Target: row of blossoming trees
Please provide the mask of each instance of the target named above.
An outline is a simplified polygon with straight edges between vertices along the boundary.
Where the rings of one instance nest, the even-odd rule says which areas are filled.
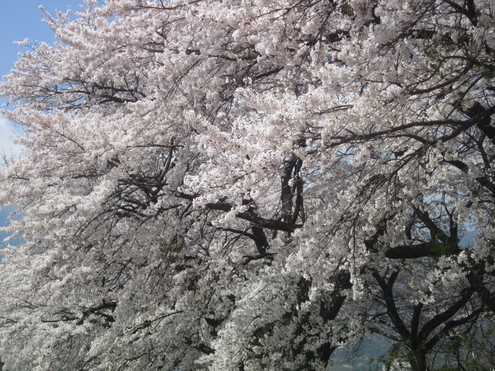
[[[13,110],[4,113],[24,127],[26,135],[20,138],[25,153],[1,170],[0,204],[18,205],[23,219],[12,223],[12,229],[26,241],[21,246],[5,250],[0,272],[0,356],[9,370],[259,370],[320,370],[330,366],[337,346],[352,346],[371,333],[393,339],[398,356],[409,361],[413,370],[427,370],[438,358],[463,367],[494,367],[494,357],[480,345],[490,341],[495,305],[495,126],[495,4],[489,0],[106,0],[87,0],[79,13],[46,17],[59,41],[56,45],[37,44],[19,60],[0,88],[10,98]],[[461,241],[467,230],[474,230],[475,237]]]

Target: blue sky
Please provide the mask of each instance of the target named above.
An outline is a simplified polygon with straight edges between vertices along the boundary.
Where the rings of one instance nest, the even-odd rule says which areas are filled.
[[[69,8],[75,11],[79,10],[78,4],[83,3],[83,0],[0,0],[0,79],[12,70],[18,57],[18,53],[24,51],[22,47],[13,44],[14,41],[21,41],[27,38],[34,42],[38,41],[42,41],[50,43],[54,43],[54,33],[46,24],[42,22],[44,15],[38,7],[42,5],[46,10],[52,14],[56,14],[56,10],[65,11]],[[12,140],[15,134],[12,123],[8,122],[0,113],[0,156],[4,153],[8,155],[21,153],[19,147],[15,146]],[[6,226],[8,223],[7,215],[15,209],[11,207],[2,208],[0,204],[0,227]],[[3,238],[8,237],[7,233],[0,231],[0,248],[4,246],[2,242]],[[0,96],[0,105],[4,104],[9,100]],[[19,241],[10,241],[14,244]],[[20,129],[16,129],[18,134]]]
[[[2,0],[0,6],[0,78],[9,73],[18,57],[18,53],[23,51],[22,47],[13,44],[14,41],[21,41],[27,38],[34,42],[37,41],[44,41],[50,43],[54,42],[54,33],[46,24],[42,22],[44,15],[38,7],[41,5],[52,14],[56,14],[56,10],[65,11],[69,8],[75,11],[79,10],[78,5],[84,2],[82,0]],[[12,140],[14,135],[12,131],[12,125],[0,115],[0,154],[15,154],[19,153],[19,149],[13,144]],[[9,100],[0,96],[0,104],[4,104]]]
[[[12,69],[17,58],[17,55],[23,48],[13,44],[13,41],[21,41],[27,38],[34,41],[39,41],[54,42],[54,33],[42,21],[44,15],[37,6],[41,5],[52,14],[55,14],[56,10],[64,11],[70,8],[76,11],[79,9],[77,5],[84,2],[81,0],[4,0],[0,6],[0,73],[2,76],[8,73]]]

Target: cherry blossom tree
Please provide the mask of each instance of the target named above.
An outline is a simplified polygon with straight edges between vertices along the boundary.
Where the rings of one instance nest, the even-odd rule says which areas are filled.
[[[274,369],[301,370],[326,369],[336,348],[356,344],[369,333],[378,333],[402,343],[413,370],[427,370],[432,355],[493,318],[495,308],[494,265],[495,232],[494,213],[495,101],[495,6],[491,0],[328,0],[171,0],[87,0],[74,19],[69,14],[47,15],[47,24],[55,30],[59,43],[32,45],[0,87],[2,94],[10,97],[13,110],[3,114],[25,128],[23,157],[9,160],[1,172],[0,203],[16,205],[23,218],[12,223],[11,229],[26,242],[5,251],[0,271],[0,356],[8,369],[59,370],[187,369],[238,370]],[[466,247],[459,243],[467,229],[476,229],[476,236]]]

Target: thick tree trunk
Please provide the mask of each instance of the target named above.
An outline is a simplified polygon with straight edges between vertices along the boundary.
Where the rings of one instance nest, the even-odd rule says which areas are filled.
[[[426,359],[426,353],[422,350],[417,350],[412,350],[411,354],[409,358],[410,363],[412,371],[425,371],[427,370]]]

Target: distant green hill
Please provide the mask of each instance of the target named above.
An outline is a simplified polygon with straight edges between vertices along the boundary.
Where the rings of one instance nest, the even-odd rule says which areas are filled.
[[[350,370],[363,371],[369,371],[382,370],[384,365],[383,361],[387,358],[387,353],[392,343],[384,337],[377,335],[369,335],[360,345],[356,351],[347,351],[341,348],[336,350],[332,358],[334,363],[329,369],[333,371],[346,371]]]

